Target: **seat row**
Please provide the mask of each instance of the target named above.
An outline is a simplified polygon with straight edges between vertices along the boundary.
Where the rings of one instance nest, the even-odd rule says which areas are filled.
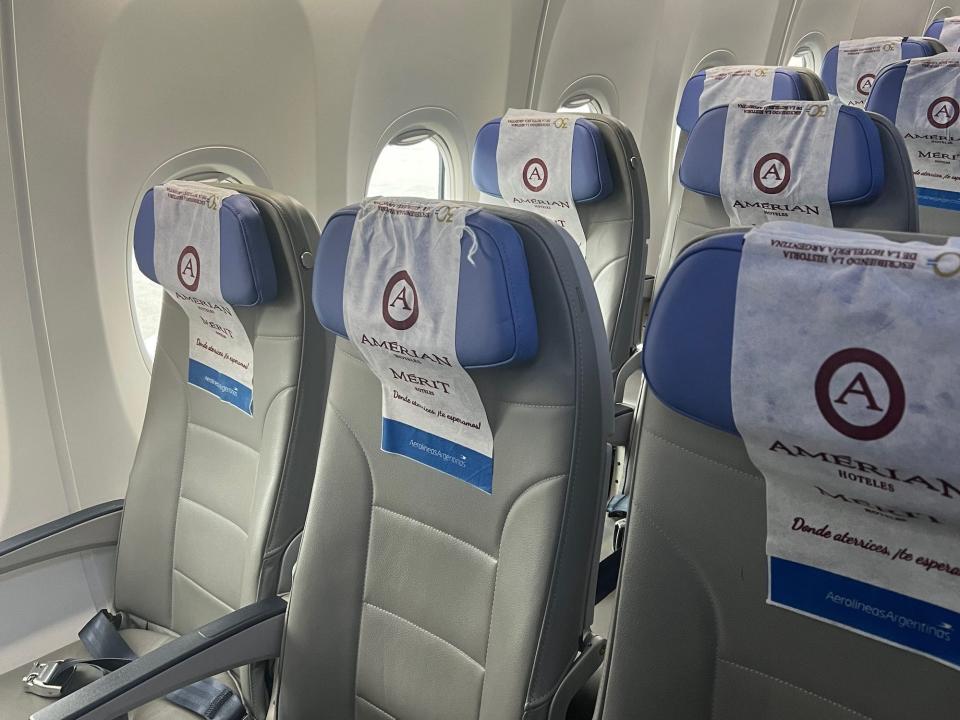
[[[896,717],[907,701],[879,691],[835,666],[827,683],[807,663],[832,642],[869,655],[875,643],[763,605],[763,482],[730,415],[733,327],[744,234],[728,228],[787,219],[814,227],[808,240],[793,226],[767,231],[796,246],[861,240],[831,236],[828,226],[881,229],[897,242],[920,238],[912,162],[896,120],[829,102],[817,77],[800,70],[752,68],[698,74],[688,84],[680,104],[682,194],[660,261],[664,277],[640,355],[634,353],[646,296],[643,279],[649,219],[642,165],[631,132],[612,118],[513,111],[480,129],[473,164],[474,181],[491,205],[376,198],[333,214],[322,232],[296,201],[263,189],[170,182],[145,195],[136,221],[135,250],[142,271],[167,289],[146,418],[118,535],[110,538],[120,507],[96,508],[0,544],[0,571],[11,571],[70,551],[118,543],[115,601],[80,631],[81,641],[0,679],[0,702],[12,718],[204,717],[558,718],[601,663],[605,643],[592,630],[594,586],[615,443],[630,444],[629,522],[611,656],[606,672],[602,717],[655,716],[670,704],[678,717],[758,717],[857,716]],[[614,375],[640,357],[648,380],[626,439],[614,419]],[[883,666],[930,686],[947,680],[946,671],[917,673],[918,657],[887,648]],[[775,642],[813,637],[809,657],[783,659]],[[947,692],[924,701],[934,718],[959,698]],[[768,643],[749,627],[762,608]],[[728,548],[723,529],[749,516]],[[771,95],[742,94],[758,80]]]

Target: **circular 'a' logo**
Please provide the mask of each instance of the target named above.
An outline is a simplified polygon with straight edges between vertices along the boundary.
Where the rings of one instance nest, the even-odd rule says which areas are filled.
[[[815,379],[815,396],[818,407],[825,420],[838,432],[850,438],[863,441],[878,440],[890,434],[902,420],[906,406],[906,396],[903,382],[893,365],[879,353],[863,348],[849,348],[831,355],[822,365]]]
[[[868,73],[859,77],[856,83],[856,89],[861,95],[868,96],[873,88],[876,78],[876,74]]]
[[[789,159],[781,153],[769,153],[760,158],[754,167],[753,178],[755,186],[762,192],[766,194],[779,194],[785,190],[791,180],[791,168]]]
[[[419,316],[419,302],[416,288],[410,275],[405,269],[394,274],[388,281],[385,287],[382,300],[382,313],[384,321],[392,328],[398,330],[406,330],[410,328],[416,323]]]
[[[933,101],[928,108],[927,113],[928,122],[934,127],[940,129],[945,129],[950,127],[955,124],[960,116],[960,103],[952,97],[948,96],[942,96]]]
[[[545,187],[548,177],[547,165],[543,159],[533,157],[524,165],[522,173],[522,180],[525,187],[532,192],[540,192]]]
[[[194,292],[198,289],[200,277],[200,261],[199,254],[195,247],[187,245],[182,251],[179,257],[177,267],[178,277],[182,285],[190,292]]]

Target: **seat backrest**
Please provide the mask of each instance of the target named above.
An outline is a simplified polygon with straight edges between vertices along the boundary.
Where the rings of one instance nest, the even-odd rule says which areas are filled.
[[[898,231],[916,231],[918,220],[912,170],[903,141],[893,124],[886,119],[855,108],[841,107],[831,157],[825,160],[830,163],[828,198],[835,227],[876,228]],[[679,179],[682,186],[677,217],[661,257],[662,278],[673,261],[692,240],[711,230],[729,227],[731,223],[720,195],[720,182],[724,153],[727,105],[707,110],[696,123],[687,142],[679,172]],[[802,182],[796,173],[792,183]]]
[[[955,52],[960,51],[960,17],[954,16],[934,20],[928,27],[924,33],[925,37],[937,39],[947,52]]]
[[[859,68],[859,75],[854,82],[854,89],[846,92],[851,96],[840,98],[845,102],[861,108],[865,105],[878,75],[885,65],[897,61],[931,56],[944,52],[945,48],[939,41],[930,37],[880,37],[854,41],[867,45],[865,57],[874,57],[874,61],[865,61]],[[840,64],[841,45],[834,45],[824,56],[821,71],[821,77],[830,95],[838,97],[838,68]],[[854,50],[858,55],[864,53],[864,47]],[[844,88],[839,88],[839,95],[845,95]]]
[[[655,275],[659,278],[664,277],[679,250],[691,239],[705,231],[700,225],[692,229],[689,225],[689,206],[687,216],[682,218],[684,190],[679,178],[679,172],[691,132],[702,114],[718,106],[729,104],[743,91],[744,85],[736,80],[734,73],[742,68],[755,72],[760,68],[774,75],[766,93],[770,97],[742,98],[753,100],[808,101],[826,100],[828,96],[820,77],[810,70],[784,67],[726,66],[697,72],[687,82],[681,95],[676,118],[679,135],[676,149],[669,215]],[[711,77],[711,82],[723,82],[723,86],[718,87],[709,95],[713,100],[706,101],[702,100],[707,82],[707,75],[715,76],[721,69],[728,79],[719,81]],[[687,198],[688,203],[694,200]]]
[[[923,642],[923,633],[943,632],[936,621],[912,636],[899,622],[917,606],[890,604],[850,579],[845,598],[859,597],[861,610],[851,610],[836,586],[833,599],[811,582],[802,598],[837,619],[827,623],[786,609],[788,601],[768,600],[768,484],[752,461],[734,423],[733,367],[759,377],[776,369],[739,356],[734,343],[734,322],[741,296],[744,231],[723,231],[696,242],[680,258],[661,287],[649,321],[644,356],[647,385],[620,580],[600,716],[605,720],[661,716],[665,707],[673,720],[800,720],[804,718],[831,720],[919,718],[941,720],[955,716],[960,693],[956,670],[867,635],[881,633],[894,643]],[[840,480],[839,494],[847,493],[852,518],[898,502],[908,487],[879,476],[883,471],[855,460],[871,458],[870,442],[864,441],[852,460],[839,435],[833,440],[802,444],[812,453],[823,451],[823,472]],[[863,342],[867,348],[887,329],[882,301],[876,315],[858,314],[866,326],[862,338],[832,333],[828,322],[822,332],[840,348]],[[794,394],[815,411],[819,360],[799,376],[804,391]],[[953,314],[927,316],[922,333],[957,332]],[[808,426],[802,418],[774,429],[791,439],[803,438]],[[882,233],[893,241],[943,243],[945,239],[904,233]],[[756,310],[793,331],[795,326],[772,306]],[[897,364],[920,360],[905,337]],[[812,511],[805,519],[821,533],[810,542],[823,542],[825,517],[815,518]],[[842,543],[842,524],[830,517],[829,528]],[[908,298],[896,293],[890,304],[910,308]],[[952,445],[941,446],[941,459],[949,461]],[[923,613],[904,620],[917,629]],[[942,509],[957,500],[936,496]],[[898,610],[878,621],[874,618],[893,606]],[[874,384],[880,405],[888,401]],[[894,534],[910,530],[894,523]],[[916,272],[925,272],[926,264],[918,261]],[[948,363],[946,356],[928,364]]]
[[[867,110],[883,116],[895,124],[905,142],[913,168],[919,206],[920,229],[924,232],[948,235],[960,235],[960,183],[956,179],[960,174],[960,136],[956,135],[957,122],[960,117],[960,91],[960,54],[951,52],[928,58],[900,62],[888,66],[879,74],[867,104]]]
[[[551,221],[524,211],[483,206],[467,218],[463,234],[456,322],[456,357],[476,386],[493,435],[493,486],[485,489],[435,469],[429,457],[421,463],[381,451],[382,403],[380,383],[353,343],[344,338],[344,275],[358,211],[356,206],[336,212],[327,223],[318,246],[313,298],[322,324],[338,335],[314,489],[288,612],[284,655],[279,670],[278,719],[313,717],[319,710],[331,717],[437,719],[543,717],[559,681],[577,653],[593,609],[591,573],[596,565],[608,438],[612,428],[612,383],[606,339],[590,277],[576,244]],[[402,344],[403,334],[383,325],[372,341],[412,368],[423,353]],[[397,272],[372,291],[378,298],[392,289]],[[378,238],[389,253],[398,238],[384,231]],[[429,208],[464,206],[420,200]],[[409,267],[408,281],[419,284],[418,269]]]
[[[187,315],[170,293],[184,293],[184,288],[166,288],[148,402],[136,459],[130,477],[118,550],[115,607],[137,622],[182,634],[276,591],[285,549],[302,528],[311,487],[324,405],[328,343],[310,308],[311,246],[320,232],[310,214],[292,198],[256,187],[231,185],[234,194],[222,200],[219,211],[220,291],[250,339],[253,366],[252,415],[193,383],[198,368],[217,385],[234,385],[229,376],[201,366],[190,351],[195,341]],[[157,280],[155,196],[164,186],[145,193],[135,224],[135,253],[139,267],[149,278]],[[184,233],[181,264],[198,240]],[[201,199],[210,192],[202,183],[189,183]],[[198,262],[197,277],[217,271]]]
[[[638,339],[639,330],[638,303],[646,266],[646,251],[650,228],[649,205],[645,176],[637,145],[632,133],[623,123],[607,114],[569,115],[575,121],[571,168],[573,197],[586,238],[586,259],[600,304],[609,341],[613,368],[617,369],[627,358]],[[500,122],[498,118],[485,124],[478,133],[473,154],[472,171],[474,183],[481,193],[501,199],[497,168],[497,152]],[[537,147],[530,146],[530,156],[538,155]]]

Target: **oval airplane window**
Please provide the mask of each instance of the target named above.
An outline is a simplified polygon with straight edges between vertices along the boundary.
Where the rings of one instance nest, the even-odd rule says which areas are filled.
[[[604,112],[600,101],[591,95],[583,93],[573,96],[563,101],[557,111],[561,113],[588,113],[601,114]]]
[[[367,196],[400,196],[442,199],[449,195],[449,152],[444,141],[434,132],[423,128],[402,133],[385,145],[376,160],[368,182]]]
[[[161,286],[152,281],[141,272],[132,251],[130,257],[130,293],[137,336],[148,367],[152,366],[156,348],[164,292]],[[187,174],[170,179],[189,181],[219,183],[241,183],[239,179],[225,172],[211,170]]]

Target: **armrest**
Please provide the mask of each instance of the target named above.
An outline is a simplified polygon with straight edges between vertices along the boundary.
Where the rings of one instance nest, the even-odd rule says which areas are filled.
[[[272,597],[242,608],[178,638],[31,715],[31,720],[113,720],[152,700],[159,698],[176,689],[236,667],[279,656],[287,604],[280,597]]]
[[[84,509],[19,534],[0,542],[0,574],[59,556],[104,546],[116,545],[118,541],[124,501],[116,500]]]

